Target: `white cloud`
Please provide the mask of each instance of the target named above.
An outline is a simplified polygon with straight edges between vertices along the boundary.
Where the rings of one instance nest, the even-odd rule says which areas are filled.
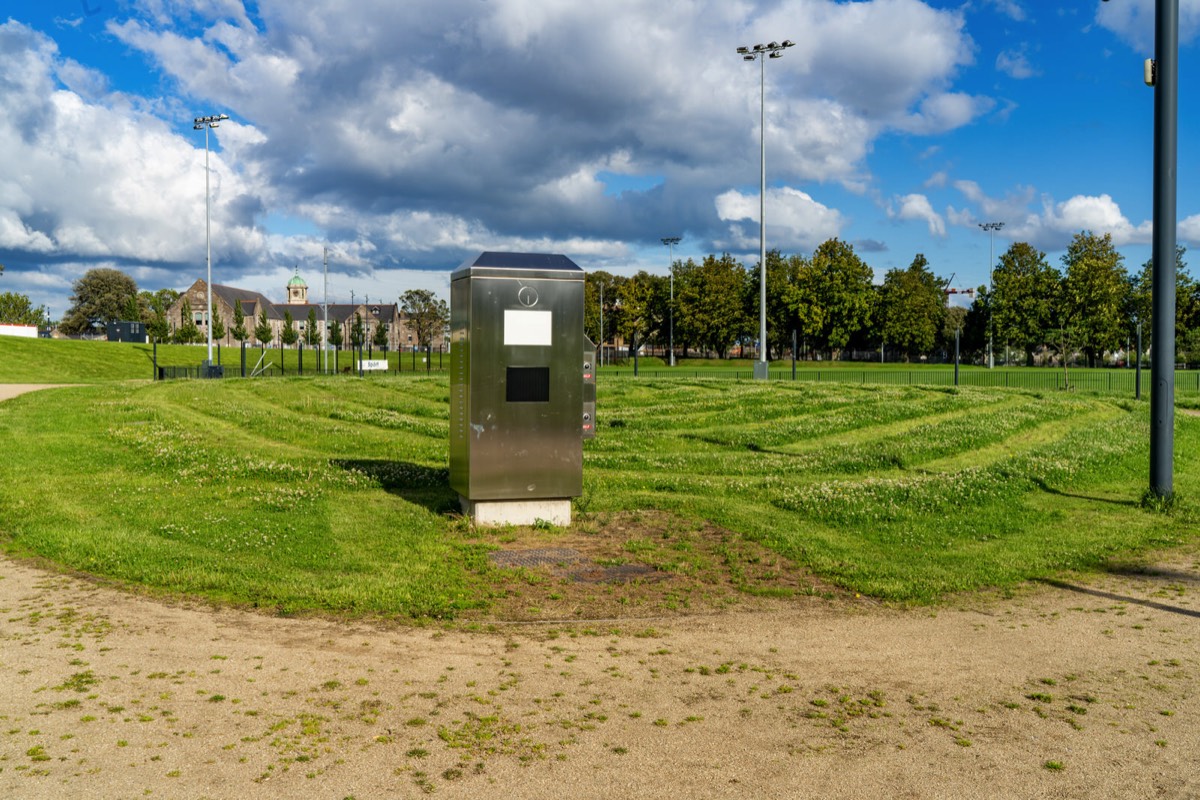
[[[1149,55],[1153,52],[1154,38],[1155,0],[1120,0],[1113,2],[1098,2],[1095,19],[1098,25],[1114,33],[1134,50]],[[1179,0],[1179,38],[1181,46],[1190,43],[1200,32],[1200,0]]]
[[[821,204],[805,193],[790,187],[768,188],[766,199],[767,247],[785,250],[812,249],[825,240],[838,235],[843,222],[839,212]],[[721,220],[729,222],[729,238],[725,243],[727,249],[743,252],[757,250],[759,246],[760,197],[731,190],[717,196],[715,202],[717,213]]]
[[[994,6],[999,12],[1009,17],[1015,21],[1024,21],[1026,18],[1026,13],[1024,9],[1017,0],[989,0],[990,4]]]
[[[942,93],[927,97],[921,101],[916,111],[897,123],[897,127],[908,132],[927,135],[944,133],[963,126],[989,111],[995,106],[995,101],[990,98],[973,96],[963,93]]]
[[[997,70],[1006,74],[1015,79],[1027,79],[1041,75],[1040,71],[1032,66],[1024,49],[1003,51],[997,56],[995,65]]]
[[[1099,196],[1077,195],[1063,202],[1051,205],[1049,201],[1045,202],[1042,213],[1036,220],[1042,229],[1070,237],[1081,230],[1089,230],[1098,234],[1111,233],[1115,244],[1119,246],[1131,243],[1145,243],[1150,240],[1152,225],[1147,221],[1135,226],[1124,215],[1115,201],[1107,193]]]
[[[904,220],[916,220],[923,221],[927,224],[930,235],[945,239],[946,233],[945,221],[941,215],[934,211],[927,197],[921,194],[909,194],[904,196],[895,198],[895,208],[889,208],[889,216],[895,219]]]
[[[878,138],[892,131],[933,136],[969,124],[987,112],[993,101],[961,91],[954,85],[976,56],[963,11],[939,9],[919,0],[811,1],[760,5],[712,0],[650,6],[641,0],[588,4],[567,0],[406,0],[314,0],[305,3],[259,0],[251,20],[241,0],[131,0],[114,8],[106,32],[152,67],[153,97],[124,94],[96,70],[60,56],[51,39],[14,21],[0,26],[7,89],[0,96],[0,149],[23,170],[0,179],[0,245],[20,253],[30,265],[112,263],[189,285],[204,261],[203,135],[180,123],[194,115],[225,112],[234,118],[213,133],[213,270],[232,283],[238,274],[272,276],[328,239],[344,254],[352,274],[446,266],[476,248],[548,249],[599,262],[623,260],[641,242],[657,240],[663,221],[708,245],[757,249],[756,214],[731,217],[731,190],[758,176],[758,65],[741,62],[731,48],[767,36],[791,36],[798,44],[767,65],[767,154],[771,179],[792,185],[827,180],[861,195],[873,187],[867,160]],[[843,215],[795,189],[778,189],[768,194],[768,237],[781,248],[812,247],[842,228]],[[647,190],[613,197],[597,176],[603,171],[655,179]],[[260,226],[273,219],[295,219],[304,235],[273,234]]]
[[[1178,222],[1177,234],[1179,239],[1194,248],[1200,248],[1200,214],[1196,214]]]

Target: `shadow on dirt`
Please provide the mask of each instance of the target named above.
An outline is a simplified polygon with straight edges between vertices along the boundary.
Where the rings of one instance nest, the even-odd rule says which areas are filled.
[[[1195,618],[1200,618],[1200,610],[1185,608],[1161,602],[1085,587],[1055,579],[1042,579],[1040,582],[1053,587],[1077,593],[1109,600],[1116,602],[1132,604],[1153,609]]]

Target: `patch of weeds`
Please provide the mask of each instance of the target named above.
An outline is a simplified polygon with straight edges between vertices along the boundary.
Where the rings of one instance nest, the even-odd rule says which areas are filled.
[[[1046,760],[1043,765],[1044,768],[1050,771],[1062,771],[1066,768],[1063,762],[1055,760]]]
[[[64,691],[69,690],[81,693],[87,692],[94,686],[99,683],[99,679],[89,670],[84,672],[76,673],[59,685],[52,688],[56,691]]]

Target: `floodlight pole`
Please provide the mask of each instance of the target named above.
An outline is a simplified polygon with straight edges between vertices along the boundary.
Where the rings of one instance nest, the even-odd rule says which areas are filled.
[[[328,373],[328,330],[329,326],[328,313],[328,246],[323,246],[323,264],[324,286],[322,338],[322,349],[323,353],[322,368],[323,373]]]
[[[992,318],[994,313],[993,278],[994,252],[994,232],[1004,227],[1005,222],[989,222],[985,223],[979,223],[979,227],[989,233],[989,248],[988,315],[988,369],[994,368],[993,329]]]
[[[673,253],[673,246],[681,241],[681,237],[675,236],[671,237],[663,237],[661,240],[663,244],[668,246],[669,250],[670,299],[669,304],[669,366],[673,367],[676,365],[673,341],[673,322],[674,302],[673,279],[674,268]]]
[[[207,316],[206,320],[207,342],[207,357],[204,365],[206,369],[212,365],[212,352],[213,348],[212,333],[212,281],[211,256],[210,199],[209,138],[209,129],[218,127],[220,121],[229,119],[228,115],[220,114],[204,117],[194,118],[194,130],[204,130],[205,136],[205,201],[206,223],[206,268]]]
[[[766,292],[765,202],[766,181],[765,173],[765,59],[781,58],[784,49],[794,46],[794,41],[786,40],[781,43],[757,44],[752,47],[742,46],[737,47],[737,53],[742,55],[744,61],[760,61],[760,306],[759,357],[754,366],[754,378],[764,380],[769,379],[769,367],[767,359]]]

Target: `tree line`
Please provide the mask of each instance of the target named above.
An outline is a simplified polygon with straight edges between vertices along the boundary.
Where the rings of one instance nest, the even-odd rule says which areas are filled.
[[[837,359],[845,354],[887,351],[893,359],[952,359],[956,337],[964,360],[983,360],[991,340],[996,351],[1009,347],[1021,353],[1025,363],[1081,355],[1091,367],[1117,352],[1127,352],[1138,320],[1142,320],[1144,351],[1151,342],[1151,265],[1148,261],[1135,275],[1129,273],[1109,234],[1099,235],[1087,230],[1075,234],[1058,268],[1026,241],[1013,243],[992,267],[991,288],[979,286],[969,308],[947,304],[950,279],[934,274],[924,254],[916,254],[908,267],[888,270],[881,282],[849,243],[834,238],[823,243],[809,256],[767,252],[767,359],[781,359],[796,343],[802,355]],[[588,274],[585,295],[585,329],[592,340],[608,342],[620,336],[630,349],[644,345],[666,349],[672,332],[677,354],[711,353],[723,359],[738,345],[755,347],[758,336],[760,277],[757,263],[748,268],[729,254],[675,261],[670,276],[653,275],[643,271],[630,278],[599,271]],[[1200,284],[1188,275],[1182,246],[1177,253],[1177,351],[1182,359],[1200,360]]]

